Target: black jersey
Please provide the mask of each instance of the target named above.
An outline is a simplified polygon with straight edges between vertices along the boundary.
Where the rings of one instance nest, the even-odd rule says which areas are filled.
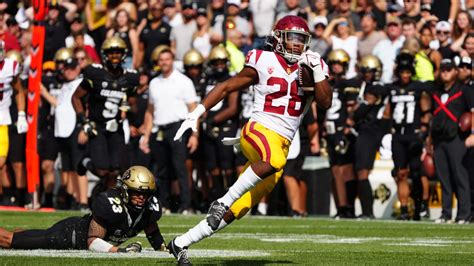
[[[205,90],[206,96],[218,83],[223,82],[230,78],[230,75],[227,73],[223,73],[219,75],[207,75],[206,82],[206,88]],[[213,117],[220,112],[228,107],[228,97],[226,97],[223,99],[210,109],[208,110],[207,115],[208,119]],[[234,116],[229,118],[221,123],[219,124],[223,124],[231,122],[236,122],[238,118],[238,114]]]
[[[137,235],[151,224],[155,223],[162,217],[162,208],[160,202],[156,196],[151,196],[141,212],[137,212],[127,207],[127,204],[123,202],[120,193],[117,189],[112,189],[99,194],[95,199],[92,206],[92,213],[83,217],[83,219],[94,220],[96,221],[107,230],[104,240],[114,245],[118,245]]]
[[[345,90],[345,80],[331,84],[333,88],[332,102],[331,107],[327,110],[325,118],[326,119],[325,124],[326,133],[330,135],[334,134],[339,131],[343,130],[346,124],[347,114],[347,102]]]
[[[389,93],[389,101],[392,113],[392,127],[395,134],[407,134],[414,133],[421,128],[421,119],[422,113],[420,104],[420,100],[423,91],[429,91],[432,83],[425,83],[414,81],[403,87],[398,82],[387,86]]]
[[[366,83],[361,78],[356,78],[347,81],[346,83],[348,87],[356,87],[360,88],[358,95],[359,107],[355,110],[354,115],[355,126],[357,131],[362,131],[366,130],[371,131],[380,129],[380,123],[382,119],[387,92],[386,88],[382,83],[378,82]],[[377,101],[373,104],[368,104],[363,100],[367,93],[377,97]]]
[[[101,124],[113,119],[120,120],[120,115],[119,108],[125,96],[132,96],[136,93],[136,89],[139,84],[139,76],[136,71],[127,69],[122,72],[120,76],[116,76],[109,72],[101,64],[94,64],[86,67],[83,71],[84,80],[80,86],[89,92],[88,102],[89,110],[89,118],[100,126]]]
[[[253,85],[249,87],[240,91],[239,100],[239,120],[241,124],[240,127],[241,127],[249,120],[251,116],[253,111],[254,101],[254,90]]]

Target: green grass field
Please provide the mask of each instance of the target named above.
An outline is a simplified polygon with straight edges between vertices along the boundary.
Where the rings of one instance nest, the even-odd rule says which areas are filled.
[[[275,217],[249,217],[235,223],[212,237],[193,246],[190,250],[190,256],[194,264],[247,265],[325,264],[338,265],[344,264],[403,265],[427,264],[432,265],[474,265],[474,225],[440,225],[429,222],[400,222],[383,220],[369,221],[337,221],[325,218],[308,218],[298,219]],[[49,250],[20,252],[0,249],[0,265],[58,265],[151,264],[174,264],[174,259],[168,254],[147,249],[140,254],[100,254],[89,252],[53,251]],[[0,212],[0,226],[12,230],[18,228],[45,228],[62,218],[82,214],[71,212],[39,213],[31,212]],[[186,231],[204,217],[203,215],[186,216],[176,215],[163,216],[159,223],[162,233],[167,241]],[[144,236],[137,237],[146,247],[150,247]]]

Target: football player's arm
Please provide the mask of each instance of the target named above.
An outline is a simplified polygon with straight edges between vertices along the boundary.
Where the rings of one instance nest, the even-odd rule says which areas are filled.
[[[332,99],[332,90],[327,79],[322,80],[322,81],[315,83],[315,87],[314,94],[316,103],[319,108],[325,110],[329,109],[331,107]]]
[[[150,244],[154,249],[155,250],[159,250],[163,251],[167,249],[166,248],[164,243],[164,239],[156,222],[151,222],[144,230],[144,231],[148,240]]]
[[[203,105],[207,111],[214,106],[223,99],[229,95],[233,92],[243,89],[258,82],[258,75],[255,69],[248,67],[244,67],[241,72],[235,76],[221,83],[218,83],[207,95],[202,102],[202,106]]]
[[[14,77],[12,81],[13,87],[17,92],[16,99],[17,106],[18,110],[18,112],[25,112],[26,106],[26,102],[25,104],[26,98],[26,93],[24,88],[19,77],[19,75],[18,75]]]
[[[41,96],[51,105],[55,107],[57,106],[57,99],[49,93],[45,86],[42,84],[40,84]]]
[[[88,233],[88,240],[87,238],[88,249],[92,251],[101,252],[117,252],[118,248],[107,242],[104,239],[106,235],[107,231],[105,227],[95,220],[97,218],[93,218],[90,223]]]
[[[212,119],[214,124],[215,123],[219,123],[223,122],[232,117],[236,115],[238,111],[238,101],[239,95],[237,91],[233,91],[235,92],[230,93],[228,97],[228,106],[220,112],[218,112]]]
[[[74,93],[72,97],[72,104],[75,111],[79,120],[78,121],[79,123],[83,122],[81,123],[85,122],[85,111],[84,107],[82,103],[82,98],[88,94],[87,90],[86,90],[80,86],[79,86]]]

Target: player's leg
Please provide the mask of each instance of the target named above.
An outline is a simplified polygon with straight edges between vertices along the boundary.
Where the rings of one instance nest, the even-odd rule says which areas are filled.
[[[255,122],[250,121],[243,128],[241,139],[241,145],[242,151],[251,163],[251,166],[241,173],[239,177],[224,196],[212,203],[208,213],[207,220],[213,229],[217,229],[224,213],[233,203],[248,191],[257,185],[262,179],[282,170],[286,163],[286,159],[288,152],[290,141],[285,138]]]
[[[0,195],[5,195],[5,192],[3,188],[4,184],[3,179],[7,179],[6,172],[6,161],[8,153],[9,144],[8,127],[7,125],[0,125],[0,191],[1,191]],[[1,201],[2,200],[0,196],[0,203]]]
[[[356,142],[356,157],[355,166],[357,175],[358,183],[358,193],[359,197],[362,207],[362,218],[373,218],[373,194],[371,185],[368,178],[370,171],[373,167],[374,162],[377,150],[379,145],[372,134],[363,132],[359,135]]]
[[[408,209],[408,203],[410,192],[408,181],[408,160],[409,156],[408,151],[407,142],[403,140],[403,136],[394,135],[392,142],[392,158],[393,156],[395,179],[397,184],[397,188],[398,198],[400,202],[401,208],[401,213],[398,219],[405,220],[409,220]]]

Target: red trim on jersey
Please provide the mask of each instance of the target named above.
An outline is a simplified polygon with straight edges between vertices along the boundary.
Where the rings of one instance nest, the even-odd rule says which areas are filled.
[[[448,98],[448,99],[444,105],[438,95],[433,95],[434,100],[438,103],[439,107],[434,111],[434,115],[437,115],[442,109],[450,119],[456,123],[459,121],[447,107],[448,104],[454,100],[462,96],[463,92],[461,91],[459,91],[459,92],[455,94]]]
[[[5,63],[5,60],[4,60],[0,62],[0,72],[3,68]]]
[[[275,55],[278,61],[283,68],[286,73],[290,74],[298,69],[298,64],[296,63],[290,66],[284,58],[279,54],[274,52]],[[292,72],[288,73],[287,69],[290,69],[291,71]]]
[[[255,65],[257,63],[259,59],[263,52],[262,50],[256,50],[256,52]]]
[[[248,129],[249,125],[247,124],[244,128],[244,130],[243,135],[245,140],[251,144],[258,153],[261,159],[263,160],[263,153],[258,145],[248,134]],[[250,121],[249,123],[251,123]]]
[[[265,160],[263,161],[267,162],[270,162],[271,150],[268,142],[265,136],[260,132],[254,129],[254,124],[255,126],[256,122],[251,122],[250,127],[250,132],[257,136],[260,140],[264,146],[266,154]]]
[[[15,71],[17,65],[17,61],[13,61],[13,68],[12,72],[14,75]]]

